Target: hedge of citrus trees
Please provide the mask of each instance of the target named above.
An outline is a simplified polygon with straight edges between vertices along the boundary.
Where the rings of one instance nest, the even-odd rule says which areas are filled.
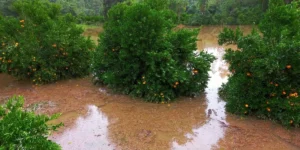
[[[152,1],[150,0],[143,3],[131,4],[122,3],[116,5],[110,9],[107,20],[104,26],[104,33],[100,35],[99,45],[94,53],[93,66],[94,77],[98,82],[103,83],[116,90],[124,93],[143,98],[148,101],[155,102],[165,102],[170,101],[179,96],[187,96],[198,95],[206,86],[208,78],[208,72],[210,65],[214,58],[209,54],[202,52],[198,54],[193,54],[196,49],[196,36],[198,32],[185,29],[173,30],[174,26],[174,14],[161,5],[155,4],[164,4],[160,1]]]
[[[41,115],[35,115],[35,113],[30,111],[25,111],[23,107],[24,103],[24,98],[20,96],[14,96],[9,99],[6,104],[0,106],[0,150],[15,150],[19,149],[32,150],[42,149],[46,150],[58,150],[62,148],[59,145],[47,139],[50,132],[55,130],[63,124],[53,125],[48,125],[47,122],[51,120],[56,119],[58,115],[49,116]]]
[[[219,36],[219,44],[237,44],[238,50],[226,49],[225,60],[230,64],[231,75],[228,82],[221,91],[227,101],[227,111],[238,114],[254,115],[261,118],[265,118],[276,120],[287,126],[300,126],[300,97],[298,97],[300,90],[300,35],[300,2],[296,1],[291,4],[285,5],[283,1],[271,0],[270,7],[260,25],[258,30],[254,29],[250,35],[244,36],[242,32],[238,29],[236,31],[225,29]]]
[[[83,29],[76,27],[75,20],[71,15],[60,15],[60,6],[43,0],[20,0],[15,2],[13,6],[19,16],[18,18],[6,17],[0,17],[0,70],[21,79],[31,79],[33,83],[48,83],[63,79],[86,76],[89,72],[91,50],[95,47],[91,40],[84,38],[81,34],[83,33]]]

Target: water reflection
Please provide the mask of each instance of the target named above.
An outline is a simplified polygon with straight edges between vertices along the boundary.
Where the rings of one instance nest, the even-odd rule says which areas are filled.
[[[218,93],[218,89],[221,85],[227,81],[227,76],[222,76],[227,69],[226,64],[222,59],[224,54],[224,50],[220,48],[208,48],[204,50],[214,55],[216,59],[212,65],[209,73],[211,78],[208,83],[208,87],[206,89],[207,108],[205,112],[208,118],[207,123],[199,128],[193,129],[193,134],[188,134],[185,136],[191,140],[183,145],[179,145],[177,142],[173,142],[173,149],[197,149],[208,150],[212,148],[212,146],[217,147],[216,145],[220,139],[224,137],[224,131],[227,126],[225,110],[225,102],[220,99]]]
[[[86,117],[79,117],[76,122],[76,126],[75,127],[65,131],[65,132],[58,136],[54,138],[55,141],[62,146],[63,149],[68,150],[96,150],[103,149],[108,150],[113,149],[111,143],[108,139],[107,134],[108,136],[108,130],[107,128],[108,124],[108,120],[106,116],[100,111],[98,107],[94,106],[88,106],[88,112]]]

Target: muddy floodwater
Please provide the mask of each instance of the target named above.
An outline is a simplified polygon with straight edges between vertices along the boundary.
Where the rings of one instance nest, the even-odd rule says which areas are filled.
[[[222,83],[226,83],[229,74],[226,63],[222,59],[224,52],[224,47],[218,46],[217,41],[217,36],[223,27],[219,26],[204,26],[199,34],[197,45],[199,50],[204,50],[212,54],[217,58],[211,67],[209,84],[204,93],[199,97],[193,98],[181,97],[176,102],[168,104],[160,104],[146,103],[139,99],[135,99],[131,97],[114,93],[104,87],[101,87],[93,85],[89,76],[85,78],[62,81],[48,85],[36,86],[31,85],[29,81],[18,81],[12,77],[4,74],[0,74],[0,103],[2,103],[9,97],[13,95],[23,95],[26,99],[25,104],[26,108],[34,110],[38,113],[54,114],[55,113],[62,113],[60,118],[48,123],[50,124],[62,122],[66,125],[58,131],[52,134],[50,138],[61,145],[64,150],[174,150],[198,150],[221,149],[231,150],[235,149],[258,150],[300,150],[300,129],[286,129],[280,125],[268,120],[259,120],[253,117],[243,118],[226,113],[224,107],[226,103],[218,96],[218,89]],[[248,34],[251,30],[251,26],[243,26],[242,29]],[[84,35],[91,35],[94,40],[97,34],[93,34],[91,29]]]

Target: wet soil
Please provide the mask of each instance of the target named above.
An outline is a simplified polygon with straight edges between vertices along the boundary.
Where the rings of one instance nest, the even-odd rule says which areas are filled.
[[[91,28],[87,28],[83,34],[83,35],[87,37],[91,37],[91,41],[92,39],[97,45],[98,41],[98,37],[99,33],[103,32],[103,27],[101,26],[102,27],[94,28],[96,27]]]
[[[62,113],[60,118],[48,123],[50,124],[62,122],[66,125],[58,131],[54,133],[50,138],[60,144],[65,150],[111,150],[109,149],[139,150],[190,149],[188,150],[225,149],[273,149],[277,150],[288,149],[300,149],[300,129],[286,129],[280,125],[268,120],[259,120],[253,117],[245,118],[241,118],[237,116],[225,113],[225,102],[217,95],[218,89],[222,83],[226,82],[229,74],[227,70],[227,64],[221,59],[225,48],[217,45],[217,35],[223,28],[219,26],[204,26],[199,34],[197,45],[199,50],[204,50],[214,55],[218,58],[212,65],[210,73],[211,78],[207,88],[202,96],[194,98],[181,97],[176,102],[169,104],[158,104],[146,103],[141,100],[127,96],[114,93],[104,87],[101,87],[93,85],[90,77],[61,81],[52,84],[39,86],[33,86],[29,81],[19,81],[12,77],[4,74],[0,74],[0,103],[2,103],[9,97],[13,95],[22,95],[26,98],[25,105],[28,109],[34,110],[38,113],[54,114],[55,113]],[[251,31],[251,27],[243,25],[242,29],[248,33]],[[92,31],[87,30],[86,34],[98,39]]]

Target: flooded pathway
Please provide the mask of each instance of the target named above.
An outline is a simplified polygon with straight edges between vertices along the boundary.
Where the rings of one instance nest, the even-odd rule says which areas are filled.
[[[226,114],[224,109],[225,103],[218,95],[218,88],[227,81],[228,77],[227,65],[222,59],[224,52],[224,48],[217,45],[217,36],[223,27],[215,26],[209,26],[203,28],[199,34],[198,49],[203,49],[217,58],[211,67],[210,75],[211,77],[207,88],[202,96],[194,98],[179,98],[176,102],[169,104],[158,104],[146,103],[139,99],[135,99],[128,96],[113,93],[104,87],[98,87],[93,85],[90,77],[78,79],[62,81],[52,84],[40,86],[33,86],[29,83],[25,81],[20,82],[7,75],[0,74],[0,104],[13,94],[22,95],[26,98],[25,105],[28,109],[33,109],[38,113],[52,114],[61,112],[62,116],[58,119],[49,123],[55,123],[62,122],[66,125],[53,134],[50,138],[60,144],[64,150],[165,150],[198,150],[221,149],[257,149],[292,150],[300,149],[300,129],[295,129],[287,130],[278,124],[265,120],[258,120],[255,118],[241,118],[234,115]],[[246,26],[241,29],[249,33],[252,28]]]
[[[198,128],[193,129],[193,133],[185,135],[191,140],[183,145],[179,145],[177,142],[173,142],[173,149],[197,149],[208,150],[213,147],[218,147],[217,144],[220,139],[224,137],[224,133],[227,126],[225,110],[225,102],[220,99],[218,94],[218,90],[221,86],[221,85],[227,81],[227,77],[226,73],[227,69],[226,63],[223,61],[222,57],[224,54],[224,50],[219,48],[206,48],[205,51],[215,56],[216,60],[212,63],[211,67],[211,71],[209,72],[210,78],[208,84],[208,86],[205,91],[206,95],[207,107],[205,111],[207,118],[206,123],[202,126]]]

